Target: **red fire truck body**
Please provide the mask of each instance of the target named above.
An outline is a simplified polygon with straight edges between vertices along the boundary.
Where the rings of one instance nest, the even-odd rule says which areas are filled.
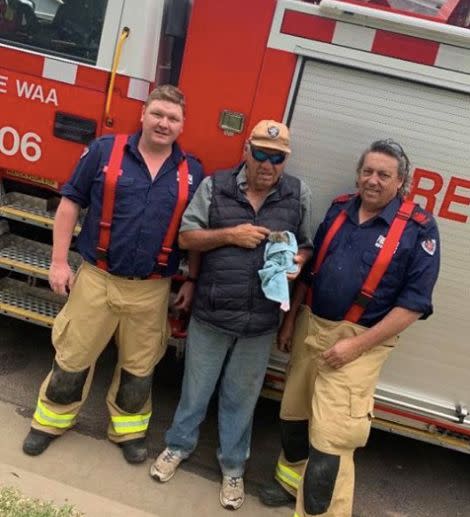
[[[49,327],[63,302],[45,290],[50,249],[43,232],[51,228],[58,189],[68,178],[85,145],[94,137],[111,132],[133,132],[138,126],[142,103],[154,83],[178,82],[186,94],[188,107],[182,146],[199,157],[208,173],[237,163],[250,128],[262,117],[283,120],[291,127],[293,150],[287,170],[308,182],[314,194],[316,223],[320,221],[333,196],[354,190],[355,159],[373,139],[393,137],[408,151],[415,168],[412,198],[436,216],[442,236],[443,262],[435,299],[435,314],[425,323],[419,322],[403,334],[400,345],[386,365],[376,393],[376,427],[469,452],[470,420],[468,416],[470,355],[468,301],[470,286],[469,250],[470,184],[467,154],[470,147],[470,41],[468,0],[378,0],[371,2],[324,0],[317,4],[295,0],[240,0],[236,2],[169,0],[82,0],[0,0],[0,173],[2,181],[0,220],[0,312]],[[286,357],[274,351],[266,379],[266,395],[282,388]]]

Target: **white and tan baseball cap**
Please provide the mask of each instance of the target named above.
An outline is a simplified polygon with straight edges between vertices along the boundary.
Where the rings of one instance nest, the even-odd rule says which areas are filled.
[[[253,129],[249,138],[249,143],[257,147],[279,150],[287,154],[291,154],[290,143],[290,139],[289,130],[285,124],[272,120],[263,120],[258,122]]]

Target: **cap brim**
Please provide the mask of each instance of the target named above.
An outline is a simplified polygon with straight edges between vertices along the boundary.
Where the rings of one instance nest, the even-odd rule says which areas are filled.
[[[264,148],[273,150],[277,150],[284,153],[289,154],[291,153],[291,149],[288,147],[279,147],[281,146],[274,144],[276,143],[271,143],[268,141],[262,141],[254,139],[252,139],[251,141],[250,139],[250,144],[260,148]]]

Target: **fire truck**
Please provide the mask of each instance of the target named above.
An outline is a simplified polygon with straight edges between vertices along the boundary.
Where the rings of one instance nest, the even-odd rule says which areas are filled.
[[[442,267],[435,295],[435,315],[424,323],[419,321],[401,335],[400,344],[384,368],[376,393],[374,427],[470,453],[470,315],[468,298],[470,291],[470,177],[468,159],[470,144],[470,0],[321,0],[317,3],[289,0],[0,0],[0,313],[49,327],[64,301],[50,292],[46,282],[50,256],[50,232],[59,191],[89,140],[106,133],[131,132],[138,127],[142,103],[154,84],[177,82],[186,94],[188,106],[182,148],[199,156],[208,173],[238,162],[244,143],[253,124],[264,117],[285,121],[291,128],[293,150],[287,169],[307,182],[313,191],[317,224],[336,195],[354,190],[356,158],[373,139],[393,138],[403,144],[415,166],[411,197],[437,217],[442,239]],[[286,357],[273,351],[267,376],[265,394],[275,397],[282,388]],[[69,261],[76,266],[80,260],[72,250]]]

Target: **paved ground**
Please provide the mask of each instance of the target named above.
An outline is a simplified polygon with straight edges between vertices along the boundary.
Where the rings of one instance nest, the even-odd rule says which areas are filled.
[[[39,384],[51,366],[53,355],[49,343],[49,330],[0,317],[0,401],[0,429],[2,436],[0,443],[0,459],[4,464],[0,471],[0,485],[25,479],[22,485],[29,495],[30,488],[44,483],[46,497],[61,503],[60,493],[68,494],[69,499],[90,516],[141,516],[137,513],[126,513],[120,506],[101,513],[104,504],[112,505],[112,500],[158,516],[184,515],[188,517],[226,516],[228,511],[221,509],[218,498],[220,474],[215,456],[216,443],[215,404],[211,406],[207,421],[201,430],[200,444],[189,462],[185,462],[175,478],[170,483],[163,485],[157,483],[148,476],[150,460],[143,466],[131,466],[126,464],[119,449],[106,440],[107,417],[104,401],[106,389],[110,382],[115,355],[112,347],[106,350],[98,365],[93,388],[75,429],[57,441],[39,458],[31,458],[21,453],[21,443],[28,430],[36,399]],[[273,469],[279,445],[277,433],[276,403],[265,401],[266,425],[255,430],[253,460],[247,473],[247,502],[237,513],[241,517],[268,516],[291,517],[293,509],[285,508],[272,511],[259,504],[256,495],[259,486]],[[159,365],[154,396],[154,410],[148,444],[150,454],[153,458],[163,447],[163,434],[169,425],[177,402],[183,364],[176,360],[172,349],[164,362]],[[88,502],[86,508],[81,504],[82,499]],[[19,478],[9,472],[21,473]],[[68,485],[76,489],[69,492]]]
[[[215,403],[211,406],[207,419],[201,430],[200,445],[190,460],[185,463],[175,479],[167,485],[158,485],[147,476],[148,467],[132,467],[122,462],[120,450],[105,440],[107,420],[103,396],[111,378],[114,355],[112,348],[108,349],[99,362],[93,388],[76,429],[58,441],[40,458],[28,458],[20,452],[20,444],[28,428],[40,382],[50,367],[53,355],[49,342],[49,331],[20,322],[0,317],[0,399],[5,403],[0,403],[0,460],[9,466],[0,470],[0,484],[17,478],[10,471],[27,477],[26,487],[41,486],[41,480],[28,477],[28,472],[46,477],[49,481],[43,480],[53,499],[64,489],[62,483],[77,489],[78,502],[83,500],[83,491],[90,494],[98,509],[109,499],[157,516],[180,515],[199,517],[228,515],[218,504],[219,473],[215,453],[217,440]],[[470,517],[470,456],[381,432],[374,431],[367,448],[358,452],[354,517]],[[246,505],[236,514],[241,516],[292,516],[293,512],[288,507],[273,512],[258,505],[255,495],[259,486],[268,479],[273,469],[279,445],[277,418],[278,404],[262,399],[256,410],[252,457],[246,475],[248,498]],[[157,370],[154,398],[154,412],[149,439],[149,450],[153,456],[162,448],[164,431],[168,427],[177,402],[181,378],[181,362],[176,362],[171,351]],[[86,515],[122,515],[97,511]],[[126,515],[139,517],[135,510]]]
[[[222,509],[218,501],[219,483],[185,469],[181,470],[170,483],[162,485],[152,480],[148,475],[149,461],[146,465],[132,466],[125,463],[119,448],[104,440],[100,440],[75,432],[70,432],[59,441],[54,442],[40,458],[28,457],[21,452],[21,443],[29,423],[18,413],[13,405],[0,402],[0,418],[2,429],[8,431],[2,438],[0,446],[0,485],[19,487],[28,496],[52,500],[57,504],[72,503],[89,517],[148,517],[155,515],[163,517],[181,515],[190,517],[209,516],[227,516],[227,511]],[[241,517],[267,516],[286,517],[293,513],[287,508],[271,511],[261,506],[255,497],[250,496],[237,514]]]

